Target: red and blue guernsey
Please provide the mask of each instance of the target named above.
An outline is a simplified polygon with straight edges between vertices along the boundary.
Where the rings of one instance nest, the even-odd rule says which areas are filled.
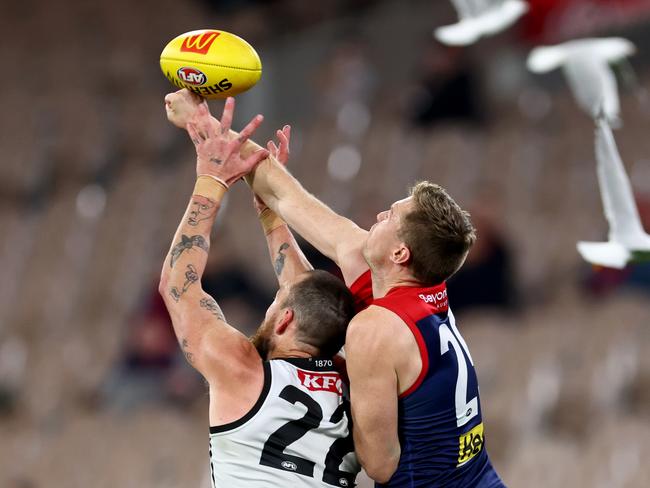
[[[355,297],[358,311],[372,304],[390,310],[402,318],[416,339],[422,361],[422,370],[414,384],[398,397],[398,428],[401,447],[401,455],[397,469],[388,483],[376,486],[411,488],[419,487],[480,488],[505,487],[492,465],[486,451],[477,377],[467,345],[457,329],[453,315],[448,306],[447,290],[444,283],[430,287],[394,287],[383,298],[373,299],[370,273],[368,270],[350,288]]]

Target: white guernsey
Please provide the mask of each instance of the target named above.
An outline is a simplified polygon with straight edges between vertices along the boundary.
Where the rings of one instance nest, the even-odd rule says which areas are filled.
[[[265,377],[263,390],[254,408],[240,420],[228,424],[210,428],[210,455],[213,486],[220,487],[245,486],[249,488],[278,487],[302,487],[327,486],[352,487],[360,466],[354,453],[349,420],[349,402],[346,388],[338,372],[333,369],[331,360],[307,358],[273,359],[264,363]]]

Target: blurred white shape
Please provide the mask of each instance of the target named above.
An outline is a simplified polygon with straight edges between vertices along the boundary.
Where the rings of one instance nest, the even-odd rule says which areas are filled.
[[[371,120],[371,116],[368,107],[363,103],[357,101],[353,101],[344,104],[339,111],[337,117],[337,126],[339,131],[353,138],[358,138],[365,134],[369,126]]]
[[[635,47],[631,42],[621,38],[605,38],[603,39],[585,39],[573,41],[554,46],[536,48],[529,55],[527,65],[530,71],[537,73],[545,73],[561,67],[572,91],[580,107],[595,119],[602,113],[611,124],[619,120],[620,104],[616,79],[611,69],[610,64],[621,60],[635,53]]]
[[[522,0],[451,0],[459,16],[459,23],[435,29],[434,34],[439,41],[448,45],[461,46],[472,44],[482,37],[495,34],[506,29],[516,22],[528,9],[527,3]]]
[[[349,145],[343,145],[335,148],[329,156],[327,166],[329,175],[334,179],[346,182],[352,180],[359,172],[361,165],[361,155],[356,147]]]
[[[605,119],[597,120],[596,141],[597,174],[605,216],[609,224],[609,231],[608,242],[578,242],[577,249],[584,259],[592,264],[619,269],[625,268],[626,264],[637,259],[650,257],[650,236],[643,229],[634,197],[631,185],[616,146],[611,129]]]
[[[92,184],[84,187],[77,196],[76,203],[77,212],[82,217],[89,220],[95,220],[103,213],[106,203],[106,193],[103,187],[96,184]]]

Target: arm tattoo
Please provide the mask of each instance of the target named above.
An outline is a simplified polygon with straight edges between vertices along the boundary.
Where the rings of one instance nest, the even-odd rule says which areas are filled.
[[[289,244],[285,242],[281,244],[281,245],[278,251],[278,254],[275,260],[274,265],[275,272],[277,276],[280,276],[284,268],[286,256],[283,251],[289,248]]]
[[[199,276],[195,268],[192,264],[187,264],[187,270],[185,273],[186,280],[184,283],[181,291],[179,291],[177,287],[171,287],[170,293],[173,299],[178,302],[183,294],[188,290],[190,286],[199,280]]]
[[[190,364],[194,364],[194,355],[190,352],[187,350],[189,346],[188,342],[186,339],[182,339],[181,344],[182,349],[185,356],[187,360]]]
[[[182,294],[178,289],[177,287],[172,287],[170,290],[170,294],[174,301],[179,302],[180,298]]]
[[[214,163],[218,165],[220,165],[222,163],[222,159],[217,158],[213,157],[211,159],[210,157],[210,162]]]
[[[195,235],[190,237],[183,234],[181,238],[181,241],[174,246],[171,251],[170,267],[173,267],[175,263],[180,257],[183,252],[187,250],[191,249],[195,246],[200,248],[207,252],[209,251],[209,246],[205,238],[201,235]]]
[[[193,195],[191,206],[187,223],[192,226],[197,226],[200,222],[213,217],[217,213],[216,203],[214,200],[200,195]]]
[[[224,315],[221,309],[217,303],[213,298],[209,297],[210,298],[202,298],[200,301],[200,306],[211,312],[214,316],[221,320],[225,322],[226,320]]]

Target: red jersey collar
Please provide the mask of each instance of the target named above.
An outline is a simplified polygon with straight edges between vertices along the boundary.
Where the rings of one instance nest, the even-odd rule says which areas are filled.
[[[435,308],[436,313],[444,312],[448,310],[448,300],[446,282],[441,283],[433,286],[424,287],[418,286],[400,286],[392,288],[388,291],[384,297],[409,296],[416,296],[427,304]]]

